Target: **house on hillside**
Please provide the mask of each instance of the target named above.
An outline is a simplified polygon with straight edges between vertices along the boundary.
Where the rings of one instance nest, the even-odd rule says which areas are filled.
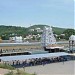
[[[40,28],[36,28],[34,29],[38,32],[42,32],[44,31]]]

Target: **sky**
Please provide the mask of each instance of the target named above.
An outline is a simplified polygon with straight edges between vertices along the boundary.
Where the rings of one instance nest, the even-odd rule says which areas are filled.
[[[75,0],[0,0],[0,25],[6,25],[19,26],[28,27],[35,24],[44,24],[57,27],[68,28],[74,28],[74,21],[75,23],[74,19],[75,15],[74,14],[75,10],[74,9],[75,6],[74,5]]]

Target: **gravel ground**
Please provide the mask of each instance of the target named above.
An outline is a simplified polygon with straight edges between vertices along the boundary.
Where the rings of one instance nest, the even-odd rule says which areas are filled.
[[[64,62],[57,63],[47,64],[43,66],[44,65],[39,66],[27,67],[26,66],[25,71],[32,74],[32,73],[36,73],[38,75],[75,75],[75,71],[74,73],[75,67],[75,61],[68,61],[66,62],[62,63]],[[21,69],[22,69],[22,68],[21,67]]]
[[[0,68],[0,75],[3,75],[9,72],[9,70]]]

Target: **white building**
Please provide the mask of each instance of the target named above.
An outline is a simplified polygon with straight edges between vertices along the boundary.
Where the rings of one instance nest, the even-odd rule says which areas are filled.
[[[22,36],[17,36],[13,37],[10,37],[10,40],[15,42],[16,43],[22,43],[23,42],[22,38],[23,40]]]
[[[43,47],[44,45],[44,47],[49,45],[56,44],[56,40],[53,34],[52,28],[50,27],[44,27],[42,36],[42,40],[41,38],[42,42],[41,40]]]
[[[40,28],[36,28],[34,29],[38,32],[42,32],[44,31]]]
[[[34,29],[30,29],[31,32],[35,30]]]
[[[73,48],[75,44],[75,35],[71,35],[69,38],[69,50],[72,50],[72,52],[74,48]]]
[[[71,35],[69,38],[70,43],[71,42],[74,41],[75,44],[75,35]]]

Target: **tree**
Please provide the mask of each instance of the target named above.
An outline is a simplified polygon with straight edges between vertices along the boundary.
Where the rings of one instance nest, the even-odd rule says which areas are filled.
[[[33,36],[32,40],[35,40],[35,36]]]
[[[38,37],[37,40],[40,41],[41,37]]]
[[[68,29],[63,32],[65,35],[65,39],[68,40],[71,35],[75,35],[75,30],[73,29]]]

